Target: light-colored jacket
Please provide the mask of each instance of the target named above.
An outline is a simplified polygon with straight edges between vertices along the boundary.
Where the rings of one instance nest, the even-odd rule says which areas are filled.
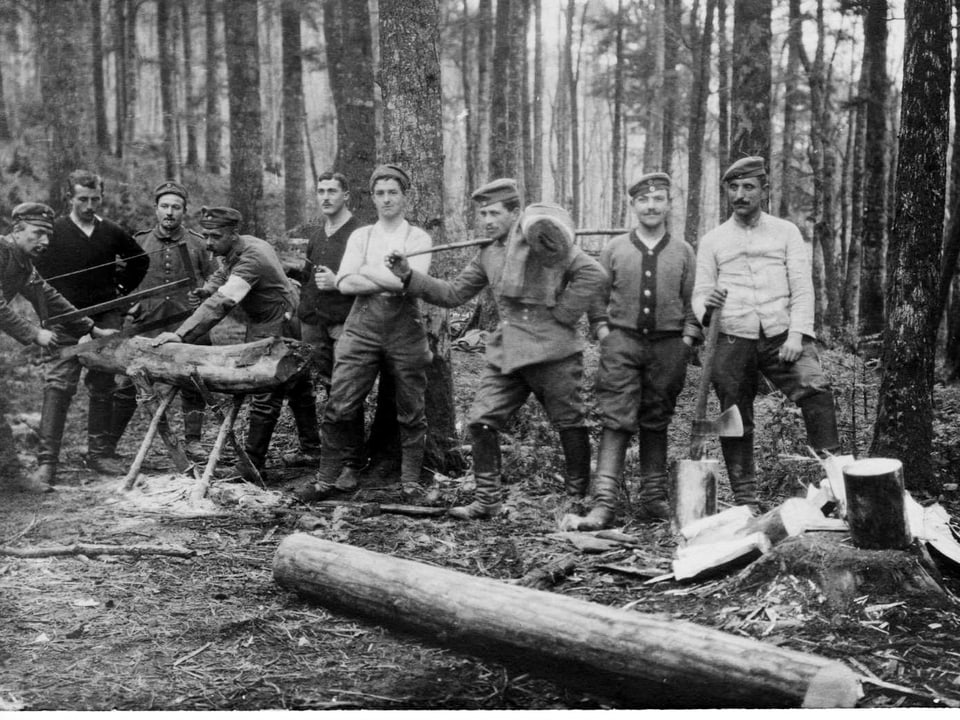
[[[761,327],[768,338],[788,330],[814,337],[814,297],[810,251],[795,224],[762,212],[755,226],[746,227],[733,217],[704,235],[699,245],[692,305],[697,318],[703,320],[706,299],[715,286],[727,289],[728,293],[720,315],[720,333],[751,339],[759,338]]]

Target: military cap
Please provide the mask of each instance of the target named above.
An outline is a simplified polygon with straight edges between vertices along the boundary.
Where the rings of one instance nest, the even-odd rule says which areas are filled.
[[[499,202],[505,202],[513,200],[519,201],[519,192],[516,180],[509,178],[501,178],[492,181],[480,187],[471,194],[471,200],[478,204],[480,208]]]
[[[240,212],[232,208],[226,207],[202,207],[200,211],[200,217],[199,221],[201,226],[206,229],[237,227],[242,221],[242,216]]]
[[[52,232],[53,221],[55,216],[54,211],[48,206],[42,203],[30,202],[26,202],[18,205],[12,210],[12,220],[15,222],[25,222],[43,228],[48,232]]]
[[[645,194],[662,189],[669,189],[671,186],[671,179],[668,174],[661,172],[646,173],[636,180],[628,189],[628,193],[632,199],[636,198],[638,195]]]
[[[410,187],[410,179],[407,173],[397,165],[391,164],[380,164],[373,172],[370,179],[370,187],[371,193],[377,180],[390,178],[397,180],[404,192]]]
[[[764,158],[757,156],[752,156],[739,159],[728,168],[722,177],[722,182],[726,182],[739,179],[758,177],[766,175]]]
[[[187,189],[182,185],[172,180],[166,180],[157,186],[154,191],[154,200],[156,201],[162,196],[166,194],[172,194],[180,196],[186,204],[188,197]]]

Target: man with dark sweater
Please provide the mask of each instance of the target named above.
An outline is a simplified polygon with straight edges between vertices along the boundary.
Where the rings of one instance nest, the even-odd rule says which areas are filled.
[[[103,182],[100,176],[85,170],[75,170],[68,177],[70,213],[54,221],[49,249],[36,264],[38,272],[75,307],[82,309],[128,294],[138,286],[148,269],[149,259],[129,233],[115,223],[97,215],[103,196]],[[81,366],[76,357],[51,362],[46,368],[43,405],[41,418],[38,480],[49,484],[55,478],[62,436],[70,401],[78,388]],[[120,474],[125,470],[109,456],[108,440],[112,417],[115,380],[112,374],[88,370],[85,380],[89,393],[87,463],[97,473]],[[117,308],[89,316],[99,328],[120,329],[124,312]]]
[[[671,179],[666,173],[652,173],[641,176],[628,190],[638,223],[635,231],[613,238],[600,255],[600,263],[610,279],[603,298],[605,312],[596,316],[595,330],[601,346],[597,381],[597,398],[603,428],[593,491],[594,506],[586,517],[579,520],[571,529],[594,530],[609,527],[614,520],[626,450],[635,431],[639,434],[641,488],[638,514],[645,520],[664,520],[670,515],[667,499],[667,429],[685,379],[689,348],[702,337],[691,306],[696,266],[693,248],[681,238],[673,238],[667,227],[671,204]]]

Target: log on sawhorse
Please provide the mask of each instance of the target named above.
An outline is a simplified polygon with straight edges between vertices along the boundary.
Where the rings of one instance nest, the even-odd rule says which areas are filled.
[[[627,697],[641,707],[853,707],[860,696],[859,676],[840,662],[678,620],[670,620],[448,570],[298,533],[282,540],[272,563],[277,584],[345,612],[362,614],[473,653],[491,655],[514,662],[521,657],[526,671],[564,674],[566,681]]]

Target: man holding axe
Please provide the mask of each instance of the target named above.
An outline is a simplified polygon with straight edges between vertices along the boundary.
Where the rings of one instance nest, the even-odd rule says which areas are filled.
[[[494,518],[501,506],[501,463],[498,433],[532,393],[537,397],[560,436],[565,458],[565,486],[568,496],[579,498],[586,493],[590,469],[590,446],[581,394],[583,341],[575,326],[601,289],[605,276],[599,265],[573,244],[575,229],[569,214],[561,207],[545,203],[532,204],[521,212],[519,191],[513,179],[497,179],[475,191],[470,198],[477,204],[481,226],[490,241],[452,281],[439,280],[412,269],[405,255],[395,252],[386,256],[386,263],[411,294],[443,307],[455,307],[468,301],[488,286],[493,289],[501,321],[486,343],[486,367],[470,410],[470,425],[476,494],[472,503],[451,508],[450,515],[463,520]]]
[[[734,162],[721,177],[734,212],[729,219],[703,237],[698,248],[693,308],[705,326],[719,321],[719,338],[711,377],[723,410],[736,404],[743,419],[743,437],[721,437],[721,446],[736,503],[759,511],[753,449],[754,401],[761,373],[801,408],[810,446],[819,452],[836,452],[840,448],[832,390],[823,372],[814,339],[814,298],[810,255],[798,228],[791,222],[771,216],[761,209],[769,191],[763,157],[747,157]]]
[[[681,238],[672,237],[667,227],[671,206],[671,176],[657,172],[642,175],[627,189],[639,224],[634,231],[610,240],[599,259],[609,279],[594,329],[601,348],[597,380],[597,398],[603,429],[592,495],[595,503],[585,519],[570,515],[562,520],[565,529],[594,530],[610,527],[614,521],[626,451],[633,433],[639,433],[640,476],[639,517],[648,521],[668,519],[667,429],[673,415],[677,397],[683,388],[690,349],[702,338],[691,304],[695,267],[694,249]]]

